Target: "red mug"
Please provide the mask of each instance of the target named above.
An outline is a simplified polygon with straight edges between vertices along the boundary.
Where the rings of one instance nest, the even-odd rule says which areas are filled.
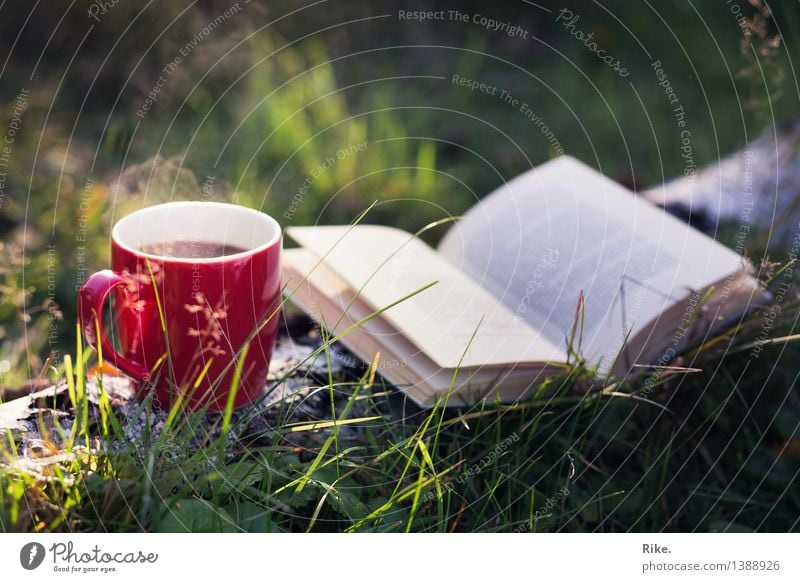
[[[148,207],[119,219],[112,231],[111,269],[93,273],[86,281],[79,292],[79,320],[87,342],[96,350],[99,340],[104,358],[133,379],[140,399],[152,391],[155,406],[167,409],[177,403],[195,409],[207,406],[209,410],[224,410],[230,398],[234,407],[255,401],[262,395],[278,329],[280,302],[280,253],[283,241],[279,224],[270,216],[255,210],[236,205],[208,202],[176,202]],[[103,305],[113,289],[115,302],[112,310],[118,335],[118,352],[109,340],[103,328]]]

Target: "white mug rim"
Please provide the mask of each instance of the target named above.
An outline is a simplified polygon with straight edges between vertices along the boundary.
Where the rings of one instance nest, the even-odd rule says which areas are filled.
[[[164,262],[191,264],[206,264],[237,260],[262,252],[276,245],[281,240],[282,232],[280,224],[270,215],[255,209],[235,204],[209,201],[176,201],[149,206],[135,211],[117,221],[112,229],[112,242],[121,248],[135,255]],[[160,255],[146,252],[123,241],[119,231],[128,222],[140,219],[142,214],[164,211],[174,208],[185,207],[207,207],[214,206],[231,211],[247,214],[257,220],[265,220],[274,232],[267,242],[239,253],[215,257],[199,258],[179,257]]]

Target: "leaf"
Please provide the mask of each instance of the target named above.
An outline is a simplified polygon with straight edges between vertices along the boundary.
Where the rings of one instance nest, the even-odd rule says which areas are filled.
[[[313,479],[308,481],[310,487],[300,488],[292,488],[293,494],[287,501],[290,506],[296,508],[302,507],[317,500],[324,495],[326,488],[319,483],[329,486],[336,481],[337,476],[335,467],[329,466],[323,466],[316,470]]]
[[[234,518],[239,527],[250,533],[277,533],[281,531],[276,523],[269,518],[270,509],[252,502],[246,501],[234,504],[225,507],[227,511]]]
[[[220,532],[224,533],[238,531],[231,517],[224,509],[214,506],[205,500],[195,499],[183,499],[176,502],[162,519],[158,528],[158,532],[184,533],[191,532]]]
[[[257,465],[251,462],[242,462],[232,465],[226,466],[223,471],[213,470],[198,477],[194,484],[195,492],[205,496],[224,495],[230,495],[238,493],[248,487],[257,485],[262,476],[260,472],[256,471]],[[210,495],[212,491],[214,495]]]
[[[312,487],[306,488],[299,492],[297,492],[295,488],[287,489],[279,498],[293,508],[301,508],[318,499],[323,494],[318,487]]]
[[[352,520],[364,519],[372,510],[359,498],[357,493],[362,490],[355,481],[351,479],[347,479],[338,483],[335,489],[336,493],[329,496],[330,505],[340,514]]]

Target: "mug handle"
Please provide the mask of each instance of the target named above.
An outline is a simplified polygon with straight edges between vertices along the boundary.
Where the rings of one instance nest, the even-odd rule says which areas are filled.
[[[119,369],[136,380],[143,382],[148,380],[150,375],[149,370],[143,365],[120,356],[114,349],[107,337],[103,328],[102,317],[105,301],[113,288],[125,284],[125,280],[118,274],[110,270],[101,270],[90,275],[79,291],[78,306],[80,324],[87,342],[92,348],[97,349],[98,336],[98,329],[104,358],[108,359]]]

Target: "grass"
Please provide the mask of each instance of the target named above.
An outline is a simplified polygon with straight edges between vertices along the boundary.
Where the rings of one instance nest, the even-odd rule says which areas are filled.
[[[1,20],[2,38],[20,38],[0,84],[0,130],[9,126],[18,87],[32,89],[7,173],[0,218],[0,361],[0,386],[4,391],[36,380],[65,381],[78,420],[48,447],[67,443],[66,456],[40,474],[16,469],[16,447],[4,441],[0,486],[0,529],[7,531],[241,531],[636,531],[798,530],[800,454],[796,288],[792,290],[759,358],[748,358],[760,337],[763,314],[675,363],[703,373],[651,372],[639,379],[600,384],[575,352],[568,368],[546,381],[540,394],[514,406],[486,403],[473,410],[420,409],[387,394],[374,360],[356,377],[315,378],[330,404],[329,415],[298,420],[299,403],[286,403],[264,436],[269,445],[236,442],[241,416],[223,414],[210,432],[199,414],[159,413],[147,399],[136,412],[149,420],[131,448],[120,410],[88,403],[87,375],[98,357],[83,349],[74,330],[75,290],[86,273],[107,263],[109,225],[120,215],[163,198],[199,197],[238,202],[282,217],[309,176],[315,177],[284,224],[345,223],[377,198],[370,220],[417,231],[426,224],[458,215],[483,194],[553,153],[518,111],[490,97],[451,84],[452,73],[503,87],[541,113],[565,150],[632,186],[682,174],[681,139],[663,93],[639,44],[661,61],[687,113],[697,166],[741,147],[764,129],[797,115],[791,76],[798,38],[798,8],[790,3],[774,7],[786,42],[776,50],[758,33],[748,39],[753,50],[741,52],[741,32],[729,13],[716,7],[603,2],[631,31],[617,25],[598,5],[581,5],[581,27],[598,32],[610,54],[625,56],[635,92],[568,36],[524,5],[503,7],[502,17],[524,24],[543,43],[502,40],[454,23],[434,30],[377,19],[305,36],[381,9],[338,5],[254,31],[260,13],[228,21],[170,77],[157,105],[142,122],[133,114],[163,67],[218,11],[218,4],[190,11],[156,39],[183,7],[165,6],[144,13],[132,34],[120,34],[139,10],[133,3],[115,6],[75,52],[85,32],[86,14],[66,13],[58,51],[45,51],[39,36],[63,17],[40,5],[23,28],[28,8]],[[114,185],[119,173],[157,154],[174,161],[169,172],[133,167],[134,194]],[[336,338],[325,336],[315,357],[331,361]],[[339,161],[337,151],[366,141],[366,148]],[[767,253],[752,236],[747,252],[756,260]],[[487,7],[465,2],[461,9],[485,13]],[[271,3],[272,15],[289,12],[281,3]],[[316,170],[331,156],[337,162],[320,173]],[[434,43],[438,48],[389,48]],[[555,58],[545,42],[570,59]],[[440,229],[422,235],[434,243]],[[770,248],[773,261],[787,258]]]
[[[99,406],[90,406],[86,375],[94,360],[78,340],[76,358],[66,357],[57,374],[66,381],[76,420],[68,433],[58,426],[47,449],[65,453],[38,475],[20,467],[13,442],[4,447],[0,486],[0,523],[4,531],[521,531],[739,530],[796,531],[800,522],[800,497],[794,484],[800,465],[797,442],[797,393],[784,393],[734,356],[723,356],[751,343],[763,314],[754,315],[739,328],[704,343],[690,364],[705,371],[716,370],[714,386],[705,386],[708,373],[658,372],[659,376],[601,384],[580,358],[574,333],[573,359],[561,374],[546,379],[536,396],[516,404],[483,403],[471,410],[447,409],[446,398],[429,410],[420,410],[397,396],[389,397],[378,374],[380,355],[353,380],[330,377],[318,389],[331,395],[331,418],[297,422],[288,403],[265,434],[271,444],[255,446],[235,439],[240,418],[229,409],[216,416],[215,429],[209,432],[205,412],[160,414],[146,398],[127,418],[144,415],[148,420],[141,438],[131,442],[124,428],[127,419],[110,406],[102,390],[102,353],[97,354]],[[765,347],[770,366],[797,355],[792,343],[773,342]],[[331,348],[341,336],[329,337],[308,357],[331,360]],[[161,431],[152,430],[157,418],[169,419]]]

